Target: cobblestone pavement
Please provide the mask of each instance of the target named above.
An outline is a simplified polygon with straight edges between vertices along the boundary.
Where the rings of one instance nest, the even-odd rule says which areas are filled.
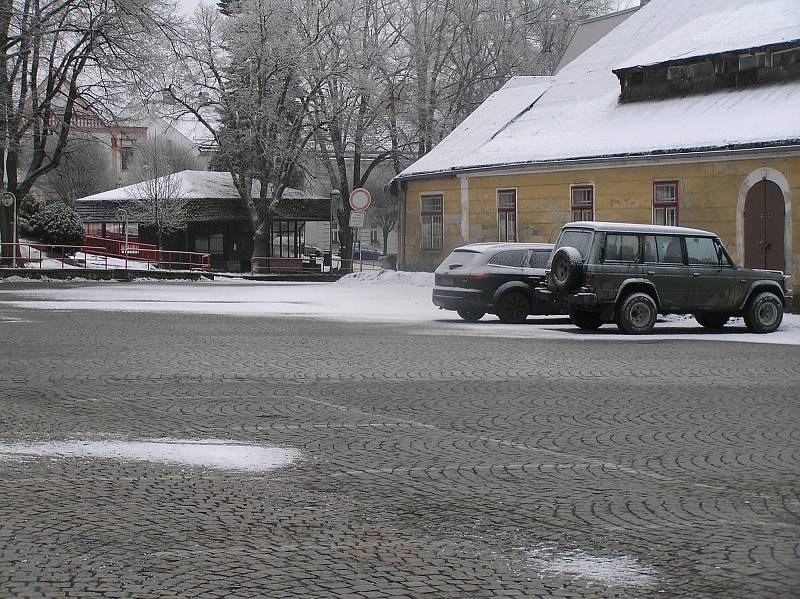
[[[786,597],[800,593],[800,408],[800,347],[687,341],[550,341],[448,335],[459,323],[435,323],[441,335],[422,334],[421,326],[154,314],[24,311],[0,304],[0,443],[58,439],[217,438],[295,447],[306,457],[288,468],[257,474],[108,460],[34,458],[0,460],[0,596],[37,597],[617,597]],[[634,573],[623,579],[597,577],[622,559],[634,564]]]

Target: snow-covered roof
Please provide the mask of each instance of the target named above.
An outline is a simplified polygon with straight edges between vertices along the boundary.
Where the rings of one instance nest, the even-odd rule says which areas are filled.
[[[190,200],[205,200],[209,199],[240,200],[239,195],[233,183],[231,174],[227,172],[186,170],[175,174],[180,184],[180,194],[183,199]],[[138,183],[78,199],[77,202],[107,202],[111,201],[122,202],[129,201],[133,198],[147,195],[147,189],[144,183]],[[328,198],[307,193],[291,188],[287,188],[282,196],[286,200],[298,200],[313,199],[328,200]],[[253,193],[256,197],[259,192],[259,181],[253,181]]]
[[[659,37],[656,41],[623,62],[618,68],[622,69],[640,66],[649,66],[677,60],[682,60],[714,54],[756,48],[768,45],[800,41],[800,0],[759,0],[747,2],[734,2],[720,10],[698,15],[687,22]],[[698,12],[704,13],[705,2],[697,2]]]
[[[519,166],[569,160],[792,144],[800,143],[800,81],[722,90],[709,93],[652,101],[619,103],[619,81],[612,71],[663,38],[665,32],[674,31],[699,18],[714,20],[713,15],[727,15],[738,8],[751,12],[750,29],[760,32],[762,19],[752,15],[764,6],[798,20],[797,0],[652,0],[552,78],[515,80],[491,97],[429,153],[401,173],[399,179],[474,169]],[[774,31],[771,18],[764,17],[769,31]],[[727,23],[718,22],[716,27],[725,28]]]

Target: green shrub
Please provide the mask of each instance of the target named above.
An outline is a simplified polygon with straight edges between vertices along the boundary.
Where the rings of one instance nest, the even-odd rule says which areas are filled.
[[[29,220],[28,225],[31,235],[36,239],[44,243],[63,245],[82,245],[84,240],[84,231],[82,221],[78,214],[71,208],[65,204],[58,202],[42,206]]]

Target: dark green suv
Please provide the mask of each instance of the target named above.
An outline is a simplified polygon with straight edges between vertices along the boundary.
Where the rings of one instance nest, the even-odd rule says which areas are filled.
[[[749,330],[756,333],[768,333],[776,330],[782,321],[784,308],[790,299],[789,277],[781,272],[741,268],[734,264],[717,235],[705,231],[678,227],[592,222],[573,222],[564,226],[546,269],[544,285],[536,289],[537,297],[543,301],[552,301],[567,306],[571,322],[583,329],[595,329],[608,322],[614,322],[626,333],[639,334],[651,331],[659,314],[692,314],[702,326],[711,329],[721,329],[731,317],[742,316]]]

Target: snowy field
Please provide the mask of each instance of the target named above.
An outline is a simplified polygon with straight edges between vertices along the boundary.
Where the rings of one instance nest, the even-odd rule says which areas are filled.
[[[653,334],[645,336],[623,336],[615,325],[607,325],[594,332],[584,332],[571,325],[564,316],[531,317],[525,325],[503,325],[492,315],[475,324],[464,323],[454,312],[438,310],[431,302],[432,274],[385,271],[354,273],[336,283],[267,283],[233,279],[197,282],[177,281],[142,281],[130,283],[98,282],[69,282],[46,284],[13,278],[5,285],[0,284],[0,299],[18,307],[40,310],[86,310],[206,314],[249,317],[285,317],[316,318],[355,322],[402,323],[418,334],[482,336],[517,338],[618,340],[635,341],[661,339],[728,341],[800,345],[800,315],[787,314],[779,331],[765,335],[749,334],[740,319],[735,320],[721,333],[708,333],[691,318],[673,317],[660,319]]]

